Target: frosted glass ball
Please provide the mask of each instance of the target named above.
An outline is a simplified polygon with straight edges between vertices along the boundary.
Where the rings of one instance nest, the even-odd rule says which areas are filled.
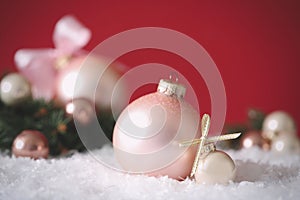
[[[196,147],[191,147],[187,148],[179,147],[179,142],[186,140],[191,140],[199,136],[199,115],[197,111],[193,109],[191,105],[186,102],[182,99],[166,95],[159,92],[155,92],[141,97],[127,106],[118,119],[115,126],[113,134],[113,145],[116,158],[123,169],[128,172],[141,173],[151,176],[168,176],[172,178],[180,180],[184,179],[190,174],[196,151]]]

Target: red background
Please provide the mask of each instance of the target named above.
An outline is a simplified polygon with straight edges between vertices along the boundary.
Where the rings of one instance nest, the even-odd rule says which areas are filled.
[[[300,100],[298,78],[298,68],[300,64],[299,54],[300,50],[300,4],[296,1],[191,1],[68,1],[64,0],[42,1],[18,1],[1,0],[0,5],[0,60],[1,72],[15,70],[13,57],[16,50],[22,48],[30,48],[53,47],[52,34],[55,23],[66,14],[74,14],[83,24],[91,29],[93,36],[86,49],[90,50],[103,40],[122,31],[138,27],[153,26],[173,29],[188,35],[200,43],[208,52],[217,64],[225,85],[227,96],[227,122],[243,122],[246,118],[246,112],[249,107],[256,107],[268,112],[279,109],[289,112],[296,119],[298,126],[300,122],[299,104]],[[193,71],[187,62],[170,53],[158,51],[145,50],[130,53],[119,60],[130,66],[151,62],[159,62],[179,69],[188,76],[198,93],[202,111],[209,112],[210,104],[206,86],[200,76],[191,76]]]

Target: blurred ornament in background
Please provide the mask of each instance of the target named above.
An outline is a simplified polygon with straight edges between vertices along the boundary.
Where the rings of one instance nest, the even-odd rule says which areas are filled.
[[[26,78],[21,75],[17,73],[11,73],[7,75],[1,80],[0,86],[1,88],[1,100],[7,105],[15,105],[23,102],[31,98],[31,88],[30,84],[26,79]]]
[[[291,135],[284,133],[280,133],[278,136],[273,139],[271,149],[274,152],[285,154],[291,154],[300,153],[300,144],[299,140],[296,135]]]
[[[114,152],[117,160],[123,169],[129,172],[142,173],[152,176],[167,176],[175,179],[182,180],[186,178],[190,173],[197,149],[193,147],[180,148],[177,142],[185,139],[192,140],[199,134],[199,113],[188,103],[184,99],[186,88],[182,85],[174,81],[161,79],[156,92],[148,94],[137,99],[127,106],[121,114],[116,123],[113,134],[113,142]]]
[[[48,101],[54,98],[55,94],[55,87],[56,77],[59,73],[59,69],[61,69],[65,63],[61,61],[63,60],[67,61],[66,58],[83,54],[81,48],[85,46],[89,41],[91,37],[91,31],[85,27],[74,17],[70,15],[66,15],[58,21],[55,27],[53,35],[53,39],[55,48],[27,49],[21,49],[17,51],[14,58],[16,65],[18,69],[30,82],[32,86],[33,98],[42,98]]]
[[[287,113],[283,111],[275,111],[267,115],[257,109],[251,108],[248,112],[248,124],[243,125],[227,126],[227,131],[232,132],[240,131],[244,133],[243,134],[239,142],[239,148],[249,148],[253,146],[258,146],[265,150],[271,150],[276,152],[287,153],[300,152],[297,150],[299,145],[299,140],[297,134],[297,129],[296,124],[293,118]],[[236,148],[236,143],[232,143],[235,141],[229,141],[226,146],[221,146],[224,148]]]
[[[119,84],[115,89],[117,82],[120,77],[116,70],[111,67],[106,68],[105,63],[105,59],[99,56],[95,56],[89,55],[88,57],[84,56],[80,56],[69,59],[68,63],[61,69],[57,79],[56,91],[57,95],[57,100],[64,104],[71,100],[73,98],[85,98],[89,100],[96,105],[98,109],[103,110],[110,110],[113,96],[114,91],[114,98],[118,101],[115,105],[120,106],[115,110],[119,114],[124,107],[126,103],[125,90],[124,85]]]
[[[76,99],[72,99],[74,100],[66,104],[66,113],[67,113],[73,116],[73,119],[84,125],[86,125],[90,123],[92,119],[93,115],[95,115],[95,110],[92,105],[92,104],[89,100],[82,98],[78,98]]]
[[[118,115],[126,104],[126,91],[123,84],[119,84],[115,92],[114,89],[120,76],[117,70],[125,67],[118,63],[113,66],[106,67],[105,59],[99,55],[90,55],[82,49],[89,41],[91,37],[91,31],[83,25],[73,16],[67,15],[60,19],[56,24],[53,35],[53,40],[55,48],[33,49],[21,49],[16,52],[15,57],[15,62],[18,69],[30,82],[32,86],[33,98],[42,98],[48,101],[52,100],[56,98],[63,106],[73,98],[87,98],[100,109],[105,110],[111,109],[112,94],[114,91],[115,106],[114,110]]]
[[[297,134],[297,128],[294,119],[287,113],[283,111],[275,111],[266,116],[266,117],[263,124],[263,129],[262,131],[263,137],[269,140],[271,144],[271,151],[283,154],[300,153],[300,143]]]
[[[247,122],[242,123],[238,124],[227,124],[224,129],[223,132],[229,132],[227,133],[234,132],[240,132],[242,133],[242,137],[240,137],[235,140],[229,140],[225,141],[217,145],[221,148],[228,149],[239,149],[245,147],[244,145],[243,147],[243,141],[242,141],[245,135],[247,135],[247,132],[257,131],[260,132],[262,128],[264,117],[265,119],[265,113],[260,110],[256,108],[249,108],[247,112]],[[264,148],[268,149],[267,144],[268,144],[267,140],[264,140]],[[261,138],[261,136],[257,135],[258,138]],[[250,145],[249,139],[247,143]],[[253,137],[252,135],[251,138]]]
[[[269,150],[270,148],[270,144],[267,140],[263,138],[261,132],[259,131],[249,131],[243,134],[242,135],[240,142],[240,147],[243,148],[250,148],[256,146],[261,148],[265,150]]]
[[[288,134],[296,136],[297,132],[297,130],[295,122],[293,118],[287,113],[283,111],[276,111],[267,115],[263,123],[263,127],[262,132],[263,137],[268,138],[266,139],[272,140],[280,134]]]
[[[40,132],[35,130],[24,130],[17,136],[13,142],[12,147],[12,153],[17,157],[29,157],[34,159],[43,158],[47,158],[49,153],[49,150],[47,138]]]

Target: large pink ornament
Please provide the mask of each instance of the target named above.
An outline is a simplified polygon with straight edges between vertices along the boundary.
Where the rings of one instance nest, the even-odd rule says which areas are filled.
[[[179,143],[185,140],[191,140],[199,136],[199,113],[188,103],[183,98],[185,93],[185,89],[182,85],[166,80],[161,80],[158,87],[158,91],[141,97],[130,104],[123,111],[117,121],[114,129],[113,138],[113,144],[116,158],[123,169],[128,172],[141,173],[153,176],[168,176],[175,179],[183,180],[190,174],[196,152],[195,147],[189,147],[185,148],[179,147]]]

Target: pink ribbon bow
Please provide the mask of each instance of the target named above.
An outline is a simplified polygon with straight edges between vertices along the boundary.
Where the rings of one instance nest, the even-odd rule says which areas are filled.
[[[54,44],[55,48],[33,49],[21,49],[16,52],[14,58],[17,67],[21,74],[25,76],[32,84],[32,92],[34,98],[44,98],[45,100],[49,100],[53,99],[55,95],[56,85],[56,79],[60,63],[62,62],[64,58],[68,58],[72,56],[82,54],[81,48],[85,46],[89,41],[91,37],[91,31],[85,27],[73,16],[67,15],[62,18],[57,22],[54,30],[53,39]]]

